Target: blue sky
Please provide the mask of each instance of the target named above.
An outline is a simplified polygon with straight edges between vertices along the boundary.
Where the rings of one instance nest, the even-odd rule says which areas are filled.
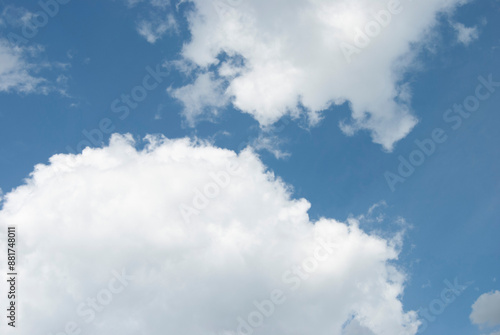
[[[22,184],[38,163],[46,164],[51,156],[76,148],[85,137],[82,131],[93,131],[104,118],[108,118],[114,133],[129,133],[138,140],[148,134],[162,134],[169,138],[192,137],[209,140],[215,146],[239,152],[246,144],[254,146],[265,166],[293,188],[293,198],[306,198],[311,203],[310,218],[333,217],[341,221],[367,213],[372,205],[379,204],[371,216],[384,215],[384,221],[362,219],[362,229],[389,233],[399,230],[398,218],[404,218],[407,229],[398,264],[408,276],[402,301],[405,310],[420,310],[429,306],[445,287],[444,281],[467,283],[467,288],[428,325],[425,334],[493,334],[495,327],[482,330],[469,319],[472,305],[481,295],[498,289],[499,270],[500,160],[498,145],[500,141],[500,87],[454,130],[443,118],[447,110],[474,94],[480,77],[500,82],[500,1],[473,1],[435,14],[437,21],[417,43],[413,42],[412,58],[399,73],[396,83],[404,82],[411,93],[411,101],[405,103],[418,123],[396,141],[392,150],[378,143],[371,131],[390,132],[361,125],[350,137],[338,125],[352,118],[352,101],[357,104],[358,93],[342,92],[345,101],[321,111],[322,119],[313,125],[306,101],[299,105],[300,116],[284,113],[270,131],[262,130],[263,121],[250,110],[245,112],[239,91],[219,106],[209,103],[201,107],[202,115],[191,126],[184,102],[174,96],[179,88],[193,84],[202,73],[213,74],[218,63],[205,67],[192,56],[194,71],[182,71],[171,62],[190,59],[183,50],[197,32],[185,19],[195,8],[195,2],[159,6],[145,1],[135,4],[118,1],[72,1],[59,7],[59,11],[35,36],[20,44],[23,49],[23,61],[31,76],[46,80],[31,91],[23,92],[19,85],[0,90],[0,187],[5,194]],[[400,157],[407,159],[418,148],[414,141],[430,139],[435,128],[442,129],[447,139],[442,143],[436,143],[434,152],[402,183],[396,184],[393,191],[385,178],[386,171],[397,173]],[[158,66],[167,74],[123,120],[112,110],[111,103],[143,83],[144,77]],[[21,15],[41,10],[37,1],[1,1],[0,39],[6,39],[11,32],[22,36]],[[152,22],[153,26],[171,14],[176,24],[164,23],[168,26],[153,44],[137,32],[141,22]],[[467,42],[459,40],[458,23],[475,28],[475,35]],[[227,87],[232,82],[214,74],[211,85]],[[107,145],[110,135],[109,131],[98,144],[92,147]],[[257,145],[267,138],[268,150]],[[370,53],[376,68],[379,56]],[[353,70],[352,76],[370,76]],[[387,80],[379,77],[381,86]]]

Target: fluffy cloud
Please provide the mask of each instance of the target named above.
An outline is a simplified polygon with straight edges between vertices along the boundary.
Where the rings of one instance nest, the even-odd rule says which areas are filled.
[[[471,321],[475,324],[487,326],[493,326],[500,325],[500,291],[496,291],[482,294],[472,306],[472,312],[470,316]]]
[[[30,53],[35,50],[27,48],[13,45],[6,40],[0,38],[0,92],[8,92],[15,91],[25,93],[30,93],[38,91],[41,89],[45,80],[33,74],[33,70],[35,70],[37,66],[30,64],[27,59]]]
[[[184,106],[184,114],[189,125],[194,127],[196,120],[202,117],[209,119],[217,115],[219,109],[227,105],[228,103],[228,99],[224,92],[224,85],[223,81],[219,79],[215,79],[213,75],[206,73],[197,77],[194,83],[175,90],[169,89],[170,93],[176,98],[182,102]]]
[[[324,218],[312,223],[307,214],[310,204],[304,199],[293,199],[288,185],[268,171],[252,151],[244,150],[240,154],[184,139],[172,140],[150,136],[144,149],[137,150],[130,136],[113,135],[108,147],[96,149],[87,148],[79,155],[54,155],[47,165],[37,165],[26,183],[7,194],[0,218],[1,226],[16,225],[19,232],[18,255],[20,321],[19,334],[57,334],[81,329],[84,334],[235,334],[239,330],[244,334],[341,334],[344,327],[349,334],[375,334],[394,335],[415,334],[419,323],[414,312],[404,312],[401,302],[405,277],[394,265],[401,242],[400,237],[386,239],[363,232],[354,219],[344,223]],[[0,248],[6,249],[5,228],[0,233]],[[1,281],[0,290],[5,293],[6,281]]]
[[[306,115],[312,125],[320,121],[322,112],[332,106],[348,102],[352,111],[352,119],[343,122],[342,129],[350,135],[361,129],[370,131],[373,141],[380,144],[387,150],[391,150],[395,142],[405,137],[418,121],[411,111],[408,93],[403,78],[418,50],[417,45],[426,41],[427,32],[436,25],[438,13],[453,10],[462,0],[399,1],[393,0],[258,0],[251,1],[234,0],[190,0],[195,8],[187,13],[191,39],[182,50],[183,59],[196,65],[200,73],[210,72],[228,82],[225,94],[231,98],[236,108],[255,117],[262,126],[270,125],[286,114],[294,116]]]
[[[365,327],[361,326],[359,322],[356,320],[352,320],[354,321],[349,322],[344,328],[342,335],[374,335],[374,333]]]

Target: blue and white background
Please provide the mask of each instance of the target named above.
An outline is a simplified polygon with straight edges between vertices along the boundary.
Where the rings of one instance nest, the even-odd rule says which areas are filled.
[[[500,1],[496,0],[178,0],[65,0],[17,1],[1,0],[0,9],[0,246],[5,247],[7,225],[19,227],[19,320],[15,330],[2,320],[2,332],[25,334],[404,334],[500,334],[499,250],[500,222]],[[6,283],[0,284],[1,302],[4,311]]]

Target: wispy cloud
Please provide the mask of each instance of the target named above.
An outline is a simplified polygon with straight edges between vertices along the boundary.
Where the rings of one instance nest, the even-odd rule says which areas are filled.
[[[0,92],[7,92],[36,93],[44,93],[47,88],[46,83],[48,82],[44,78],[36,74],[41,67],[41,66],[30,62],[30,57],[35,53],[39,52],[39,50],[33,48],[16,46],[4,39],[0,39]]]
[[[470,27],[466,27],[464,24],[456,22],[452,24],[453,27],[457,35],[457,41],[462,44],[466,46],[468,46],[470,43],[479,38],[479,31],[477,26]]]
[[[128,7],[133,8],[140,7],[141,9],[138,15],[140,18],[136,24],[136,29],[140,36],[144,37],[149,43],[153,44],[167,34],[178,33],[178,25],[174,15],[174,10],[169,0],[126,0]]]
[[[172,14],[168,14],[165,18],[161,18],[157,17],[146,20],[141,20],[137,25],[137,29],[138,33],[146,39],[149,43],[154,44],[157,40],[162,38],[165,34],[169,32],[173,32],[177,31],[177,24],[175,19]]]
[[[25,94],[47,94],[53,92],[58,92],[67,96],[67,81],[62,78],[67,78],[64,74],[71,64],[54,61],[47,61],[45,55],[45,49],[42,45],[35,43],[28,43],[27,39],[21,36],[7,34],[13,28],[23,28],[30,26],[35,14],[22,7],[10,5],[4,8],[0,14],[0,32],[0,36],[8,36],[6,37],[0,37],[0,92],[15,92]]]
[[[257,138],[252,141],[251,147],[258,151],[263,150],[267,151],[274,155],[276,159],[284,159],[289,157],[292,155],[288,152],[284,151],[280,148],[284,142],[284,139],[281,137],[273,134],[269,134],[265,132],[261,132]]]

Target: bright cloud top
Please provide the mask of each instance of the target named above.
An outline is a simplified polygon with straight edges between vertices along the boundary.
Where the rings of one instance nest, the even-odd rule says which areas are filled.
[[[475,324],[479,325],[488,326],[495,326],[500,325],[500,291],[495,291],[481,295],[472,306],[472,312],[470,316],[471,321]],[[498,334],[496,333],[491,335]]]
[[[329,218],[312,223],[307,214],[310,205],[305,199],[295,200],[291,198],[289,187],[267,170],[252,151],[246,150],[239,154],[187,139],[171,140],[150,136],[144,149],[138,151],[130,136],[113,135],[108,147],[84,150],[80,155],[54,155],[48,165],[38,165],[26,183],[6,195],[0,221],[3,225],[17,225],[19,233],[19,270],[23,278],[19,283],[22,327],[18,329],[18,334],[57,334],[82,329],[83,333],[102,334],[252,334],[341,334],[343,326],[349,334],[361,329],[377,334],[392,335],[415,334],[419,323],[414,312],[404,312],[400,301],[405,277],[394,265],[400,245],[400,237],[389,240],[362,232],[355,219],[345,224]],[[6,236],[0,236],[0,247],[5,248]]]
[[[452,10],[461,0],[402,1],[390,0],[259,0],[251,1],[237,0],[215,1],[191,0],[195,9],[189,12],[188,21],[192,39],[183,46],[183,59],[196,65],[201,76],[211,73],[215,81],[222,79],[228,84],[224,92],[236,108],[255,117],[263,127],[268,126],[287,114],[296,117],[306,114],[310,123],[315,125],[321,118],[321,112],[332,106],[348,102],[352,111],[352,119],[341,124],[342,130],[350,135],[361,129],[370,131],[374,142],[381,144],[387,150],[391,150],[395,142],[405,137],[417,122],[410,109],[410,92],[402,79],[416,53],[415,45],[424,42],[428,32],[436,24],[438,13]],[[191,110],[192,99],[187,99],[185,114],[188,120],[200,112]],[[183,95],[176,95],[181,101],[186,102]]]

